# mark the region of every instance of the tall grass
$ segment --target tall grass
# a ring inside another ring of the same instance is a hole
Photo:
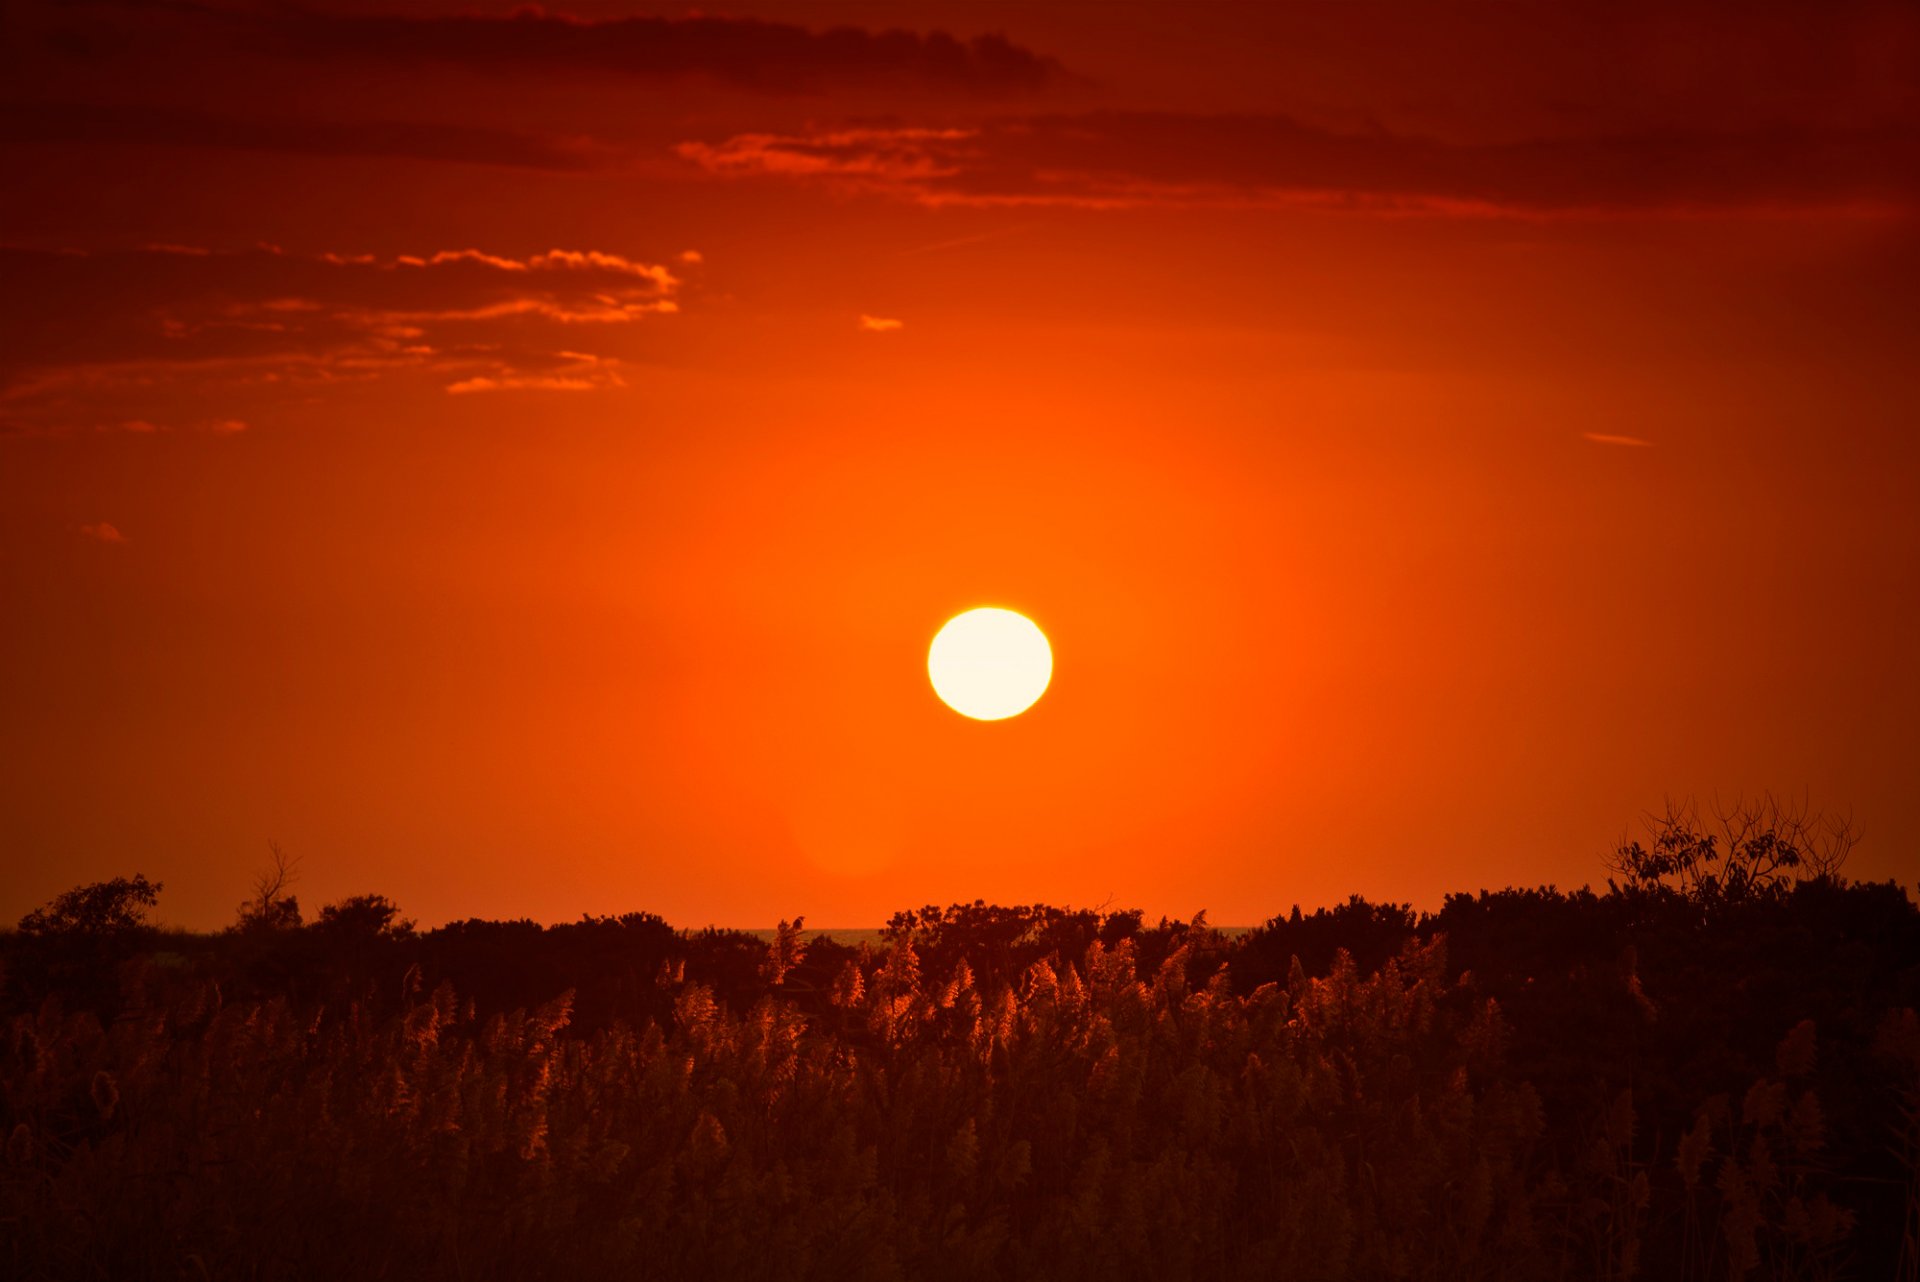
[[[533,1009],[481,1016],[446,983],[422,993],[415,978],[384,1002],[228,1001],[206,980],[163,984],[133,967],[122,1012],[109,1025],[51,1003],[10,1018],[0,1048],[8,1136],[0,1182],[0,1257],[8,1277],[194,1277],[1044,1279],[1529,1279],[1647,1275],[1824,1277],[1849,1224],[1820,1185],[1818,1101],[1791,1086],[1798,1059],[1749,1090],[1740,1109],[1702,1112],[1712,1146],[1685,1149],[1684,1206],[1662,1207],[1636,1148],[1632,1096],[1617,1095],[1585,1156],[1564,1164],[1545,1147],[1541,1100],[1505,1068],[1506,1021],[1497,1005],[1446,972],[1444,939],[1413,943],[1368,976],[1340,953],[1329,971],[1235,994],[1225,970],[1196,987],[1188,976],[1198,934],[1143,969],[1132,940],[1092,944],[1078,965],[1038,961],[1007,982],[982,987],[965,961],[939,974],[922,966],[911,938],[848,966],[813,1012],[777,991],[735,1012],[703,984],[664,974],[671,1018],[574,1033],[569,992]],[[1647,1221],[1669,1213],[1712,1224],[1726,1246],[1648,1269],[1638,1255]]]

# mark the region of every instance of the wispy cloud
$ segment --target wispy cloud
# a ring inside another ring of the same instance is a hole
[[[579,331],[616,329],[675,311],[682,281],[664,266],[605,251],[555,249],[522,257],[463,248],[389,258],[333,253],[300,256],[269,248],[227,253],[171,246],[130,252],[54,253],[0,249],[0,272],[11,284],[0,301],[0,323],[10,339],[0,354],[0,424],[13,431],[61,431],[105,423],[130,432],[158,431],[175,424],[226,435],[245,430],[252,417],[237,395],[262,403],[303,397],[326,385],[420,374],[449,390],[598,390],[624,386],[617,355],[582,351]]]
[[[419,64],[436,61],[483,68],[572,73],[596,71],[631,77],[705,76],[750,89],[777,92],[816,90],[849,82],[906,81],[999,91],[1039,88],[1059,73],[1056,63],[993,34],[962,41],[944,32],[872,31],[848,26],[821,32],[786,23],[712,16],[583,18],[526,7],[507,16],[326,14],[309,10],[275,9],[235,17],[292,53]]]
[[[678,144],[677,153],[710,172],[736,176],[772,175],[853,180],[910,193],[920,185],[961,175],[979,151],[969,145],[981,136],[978,129],[948,128],[856,128],[797,135],[746,132],[715,143],[691,141]]]
[[[883,333],[903,330],[905,322],[899,319],[861,314],[858,318],[858,328],[864,332]]]
[[[553,367],[545,372],[502,366],[492,373],[473,375],[448,384],[444,390],[456,396],[503,390],[580,392],[623,387],[627,385],[621,373],[622,363],[613,359],[586,353],[561,352],[553,354]]]
[[[941,31],[873,30],[848,25],[821,31],[785,22],[706,15],[582,17],[528,5],[508,13],[441,14],[326,11],[288,5],[90,4],[73,13],[51,6],[30,34],[69,51],[84,50],[96,58],[112,57],[138,38],[143,55],[158,50],[175,59],[243,54],[253,59],[318,60],[419,71],[437,66],[536,77],[576,77],[584,74],[639,81],[699,78],[748,92],[771,94],[827,92],[851,85],[917,86],[976,94],[1031,91],[1047,86],[1063,74],[1055,61],[993,33],[962,39]]]
[[[1758,129],[1743,133],[1657,132],[1605,137],[1552,137],[1505,144],[1467,145],[1381,131],[1341,133],[1279,116],[1098,112],[1083,115],[1003,118],[967,128],[870,127],[791,133],[749,133],[679,144],[679,156],[713,175],[822,182],[928,205],[1126,207],[1237,204],[1373,213],[1466,216],[1891,213],[1920,202],[1920,133],[1897,128],[1870,130]]]
[[[78,528],[81,535],[94,541],[110,544],[123,544],[128,541],[124,534],[113,524],[106,522],[81,524]]]
[[[1652,442],[1634,436],[1601,433],[1585,432],[1581,435],[1588,441],[1603,445],[1627,447],[1651,447]]]
[[[478,376],[448,385],[446,390],[452,394],[466,394],[489,391],[514,390],[585,391],[594,390],[599,384],[585,379],[557,376],[508,376],[502,377]]]

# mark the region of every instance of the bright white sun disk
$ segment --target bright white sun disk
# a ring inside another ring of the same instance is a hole
[[[928,672],[937,695],[957,712],[977,720],[1001,720],[1022,713],[1041,697],[1049,684],[1053,664],[1051,648],[1044,634],[1033,622],[1015,611],[994,607],[982,607],[963,612],[947,622],[936,635],[928,653]]]

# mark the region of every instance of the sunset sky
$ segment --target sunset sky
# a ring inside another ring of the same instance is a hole
[[[1603,880],[1602,855],[1666,797],[1781,793],[1856,819],[1852,876],[1915,880],[1920,850],[1920,10],[1909,4],[1615,4],[769,3],[702,11],[629,3],[250,6],[213,3],[8,5],[0,42],[0,921],[79,882],[139,871],[165,882],[164,921],[226,924],[273,839],[301,859],[303,904],[378,890],[421,921],[654,910],[679,925],[879,924],[893,909],[963,899],[1121,906],[1242,923],[1358,893],[1432,908],[1450,890]],[[1024,611],[1052,641],[1053,687],[1024,716],[973,723],[933,696],[925,650],[943,620],[976,604]]]

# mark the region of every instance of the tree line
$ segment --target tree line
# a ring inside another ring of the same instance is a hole
[[[674,1278],[1898,1278],[1920,1272],[1920,910],[1898,884],[1848,882],[1839,871],[1848,836],[1789,811],[1710,826],[1680,809],[1616,852],[1605,890],[1511,889],[1453,895],[1434,913],[1364,900],[1276,916],[1243,935],[1134,912],[968,903],[898,912],[874,945],[843,946],[784,921],[771,940],[732,930],[680,931],[644,912],[562,924],[468,921],[420,931],[378,894],[341,900],[304,922],[280,854],[226,932],[158,932],[145,923],[163,888],[138,876],[69,891],[0,938],[0,1264],[13,1277],[576,1277],[639,1272]]]

